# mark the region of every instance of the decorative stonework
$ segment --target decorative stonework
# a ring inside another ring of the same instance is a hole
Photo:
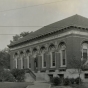
[[[30,43],[25,45],[25,44],[15,48],[11,48],[10,50],[14,50],[18,49],[29,46],[33,45],[44,42],[55,39],[68,35],[73,33],[73,31],[69,31],[71,32],[62,33],[62,34],[55,35],[51,37],[50,37],[40,40],[33,42]]]
[[[73,34],[83,35],[88,36],[88,33],[86,32],[82,32],[77,30],[75,31],[76,30],[71,30],[71,31],[60,34],[50,37],[40,40],[34,42],[28,43],[30,44],[22,45],[20,46],[15,48],[11,48],[10,50],[14,50],[18,49],[29,46],[40,43],[44,42],[55,39],[68,35]]]

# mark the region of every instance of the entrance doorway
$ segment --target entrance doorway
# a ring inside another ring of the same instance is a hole
[[[37,74],[38,68],[38,60],[37,56],[34,60],[34,70]]]

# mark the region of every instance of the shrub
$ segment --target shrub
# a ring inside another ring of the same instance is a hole
[[[65,78],[64,81],[64,85],[66,86],[70,84],[70,79],[69,78]]]
[[[25,70],[23,69],[13,69],[11,72],[12,74],[18,82],[23,82],[25,77]]]
[[[75,83],[75,79],[74,78],[70,78],[70,83],[73,84]]]
[[[2,70],[2,72],[0,72],[0,82],[15,82],[16,80],[14,76],[12,75],[10,71],[6,70]]]
[[[80,79],[79,77],[75,79],[75,83],[78,84],[80,83],[78,82],[82,83],[81,77]]]
[[[61,84],[61,81],[59,77],[53,77],[52,81],[50,82],[54,83],[52,84],[56,86]]]

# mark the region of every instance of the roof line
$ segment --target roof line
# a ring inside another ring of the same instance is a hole
[[[32,40],[46,35],[55,33],[63,30],[64,29],[71,28],[75,28],[88,30],[88,28],[84,28],[79,26],[70,26],[63,28],[60,30],[52,31],[49,33],[42,35],[34,37],[36,38],[32,38],[29,40],[23,41],[19,43],[16,42],[18,41],[14,42],[15,44],[8,45],[8,47],[10,47],[24,42]],[[17,43],[18,44],[16,44],[16,43]]]

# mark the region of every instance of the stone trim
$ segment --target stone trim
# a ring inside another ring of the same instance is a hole
[[[84,30],[88,30],[88,28],[84,28],[80,26],[68,26],[59,30],[52,31],[46,34],[44,34],[34,37],[36,38],[32,38],[29,40],[32,40],[43,36],[52,34],[58,32],[71,28],[75,28]],[[17,43],[9,45],[8,44],[9,47],[15,45]],[[57,28],[59,27],[55,27],[53,28]],[[20,43],[26,42],[24,41]],[[28,41],[27,39],[26,41]]]
[[[55,39],[68,35],[72,34],[76,34],[88,36],[88,33],[79,31],[77,30],[71,30],[71,31],[60,34],[50,37],[40,40],[30,43],[20,46],[19,46],[15,48],[11,48],[10,50],[14,50],[22,48],[36,44],[44,42]]]
[[[33,42],[25,45],[20,46],[15,48],[11,48],[10,50],[14,50],[22,48],[36,44],[44,42],[58,38],[68,35],[72,34],[73,32],[74,31],[70,31],[65,33],[64,33],[56,35],[56,36],[49,37],[44,39]]]

